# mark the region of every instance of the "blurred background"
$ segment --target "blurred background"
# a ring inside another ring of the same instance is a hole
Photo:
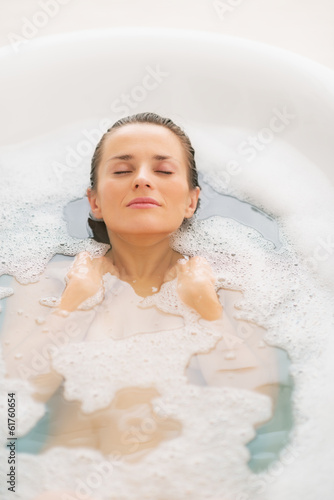
[[[26,43],[35,38],[54,34],[81,30],[131,26],[161,27],[207,31],[231,35],[261,42],[286,49],[306,57],[334,69],[334,0],[156,0],[0,0],[1,15],[0,20],[0,47],[8,44],[17,47],[21,43]]]

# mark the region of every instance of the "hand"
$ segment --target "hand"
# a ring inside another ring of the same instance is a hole
[[[216,280],[210,265],[205,258],[196,256],[187,261],[181,260],[177,262],[173,269],[177,276],[177,290],[181,299],[184,303],[197,311],[201,315],[203,319],[212,320],[218,319],[221,315],[222,311],[222,307],[219,302],[214,285]],[[170,272],[172,276],[173,271]]]
[[[67,285],[61,299],[60,308],[62,310],[73,311],[77,309],[79,305],[89,298],[93,296],[103,287],[102,278],[106,271],[106,261],[104,257],[92,259],[88,252],[82,252],[77,255],[71,268],[65,277]],[[117,269],[110,263],[108,263],[108,271],[113,274],[118,275]]]

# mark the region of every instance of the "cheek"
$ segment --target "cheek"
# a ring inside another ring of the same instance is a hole
[[[115,202],[116,202],[116,200],[120,198],[122,194],[122,190],[120,186],[116,186],[113,182],[105,182],[103,186],[100,190],[100,198],[103,203],[103,204],[107,204],[109,205]]]
[[[190,191],[188,185],[179,190],[179,196],[180,204],[182,204],[182,206],[187,206],[189,202],[190,198]]]
[[[175,198],[175,200],[180,200],[178,201],[184,200],[188,198],[190,192],[188,183],[183,181],[181,182],[177,181],[179,182],[171,183],[168,188],[169,194],[170,196]]]

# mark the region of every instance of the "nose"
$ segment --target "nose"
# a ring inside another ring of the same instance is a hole
[[[150,173],[148,168],[145,168],[145,166],[138,168],[137,174],[134,179],[134,183],[133,186],[136,190],[137,189],[141,187],[152,187],[152,181]]]

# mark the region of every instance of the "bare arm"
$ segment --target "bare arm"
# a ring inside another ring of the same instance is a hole
[[[60,385],[63,378],[52,369],[52,355],[69,343],[83,341],[96,312],[92,310],[77,310],[83,302],[100,290],[102,286],[102,277],[98,265],[93,265],[87,252],[79,254],[67,275],[67,285],[61,297],[59,307],[48,314],[42,323],[34,326],[24,337],[11,335],[9,345],[4,345],[3,354],[7,377],[29,380],[35,389],[34,395],[37,400],[42,401],[48,400]]]

